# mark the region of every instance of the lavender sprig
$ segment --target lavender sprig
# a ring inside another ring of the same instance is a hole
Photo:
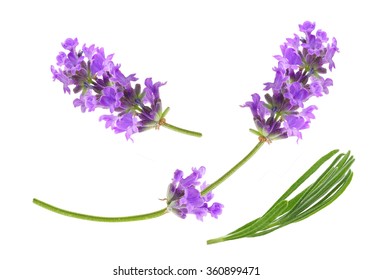
[[[295,33],[294,38],[288,38],[286,42],[281,46],[282,55],[273,56],[278,60],[278,66],[272,69],[276,72],[274,82],[265,83],[264,91],[271,90],[272,94],[265,94],[265,101],[262,101],[260,96],[256,93],[252,95],[252,100],[245,103],[242,107],[250,107],[257,130],[250,130],[254,133],[259,136],[259,140],[270,142],[274,140],[295,136],[299,139],[303,139],[301,131],[308,128],[311,120],[315,118],[313,111],[318,108],[314,105],[310,105],[305,108],[305,104],[312,96],[320,97],[324,94],[330,93],[328,87],[333,86],[333,81],[329,78],[324,79],[321,75],[327,73],[326,65],[331,72],[335,65],[333,58],[334,54],[339,51],[337,47],[337,42],[334,37],[330,43],[325,31],[319,30],[314,35],[315,24],[307,21],[299,25],[300,31],[304,33],[303,38]]]
[[[35,198],[33,199],[33,203],[50,211],[63,215],[79,219],[101,222],[128,222],[145,220],[159,217],[171,212],[184,220],[188,214],[195,215],[198,220],[202,221],[204,217],[208,214],[215,218],[221,215],[223,206],[222,204],[215,202],[209,206],[208,203],[213,199],[213,194],[210,192],[202,196],[200,189],[204,190],[207,186],[206,182],[201,183],[201,179],[204,175],[206,170],[203,166],[198,169],[193,168],[191,174],[185,178],[183,176],[183,172],[180,170],[176,170],[167,191],[167,198],[161,200],[166,201],[167,207],[154,212],[139,215],[118,217],[106,217],[83,214],[59,208]],[[199,186],[200,190],[196,187]]]
[[[98,108],[107,109],[108,113],[100,116],[99,120],[105,122],[105,127],[110,128],[116,133],[124,133],[127,139],[132,139],[131,136],[136,133],[151,129],[158,129],[162,126],[181,133],[198,137],[202,137],[201,133],[180,128],[167,123],[165,118],[169,108],[163,111],[162,106],[159,89],[167,83],[153,82],[152,78],[146,78],[144,82],[144,87],[142,90],[140,84],[132,84],[138,80],[133,73],[126,77],[120,70],[121,64],[115,64],[112,60],[114,54],[106,55],[104,49],[92,45],[88,47],[84,44],[81,50],[77,51],[78,40],[69,38],[62,43],[65,52],[60,52],[57,58],[57,69],[52,64],[51,69],[54,80],[59,80],[63,85],[64,92],[70,94],[72,89],[73,93],[81,95],[73,101],[74,107],[80,107],[82,112],[90,112],[94,111]]]

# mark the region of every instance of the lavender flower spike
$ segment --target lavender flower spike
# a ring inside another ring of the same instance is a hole
[[[281,48],[282,55],[273,56],[278,60],[278,65],[273,69],[276,73],[274,82],[265,83],[265,91],[272,89],[272,94],[266,93],[264,102],[257,93],[252,95],[252,100],[245,103],[242,107],[250,107],[257,130],[250,130],[259,136],[260,141],[269,143],[273,140],[286,138],[292,136],[296,136],[298,140],[302,138],[302,130],[309,128],[310,121],[315,118],[313,111],[318,108],[312,104],[304,108],[306,102],[313,96],[319,97],[330,92],[328,87],[333,85],[333,81],[329,78],[325,79],[320,75],[327,73],[326,66],[331,72],[335,65],[333,58],[335,53],[340,51],[337,47],[337,42],[334,37],[330,43],[325,31],[319,30],[314,34],[315,24],[307,21],[299,25],[299,30],[304,33],[303,38],[296,34],[293,38],[288,38]]]
[[[188,213],[196,215],[197,219],[202,221],[205,216],[209,213],[212,217],[217,218],[222,212],[223,205],[219,203],[215,202],[210,206],[208,206],[208,202],[213,198],[213,194],[211,192],[203,196],[200,193],[207,187],[206,182],[202,183],[199,181],[205,173],[205,167],[201,166],[199,169],[193,168],[192,173],[184,179],[182,170],[176,170],[171,184],[169,185],[167,195],[167,208],[169,212],[171,212],[184,219]],[[195,188],[200,185],[200,191]]]
[[[57,68],[51,65],[51,70],[54,80],[59,80],[63,85],[63,89],[65,93],[71,93],[70,86],[75,94],[80,94],[80,97],[75,99],[73,103],[75,107],[80,107],[82,112],[91,112],[98,108],[109,110],[108,114],[103,115],[98,119],[105,121],[105,127],[110,128],[116,133],[125,133],[126,138],[132,140],[131,135],[135,133],[144,131],[153,128],[158,128],[162,125],[165,127],[190,135],[200,137],[200,133],[179,128],[166,123],[164,116],[168,110],[162,111],[162,105],[159,90],[165,83],[157,82],[153,83],[152,78],[145,79],[145,88],[141,90],[141,84],[133,84],[137,79],[134,73],[126,76],[120,71],[120,64],[115,64],[112,60],[114,54],[106,55],[104,49],[92,45],[88,47],[84,44],[81,50],[77,50],[79,43],[77,38],[73,39],[69,38],[62,43],[65,52],[60,52],[57,57]]]

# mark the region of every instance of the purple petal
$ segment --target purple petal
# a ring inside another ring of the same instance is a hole
[[[212,217],[217,218],[218,218],[218,216],[222,214],[222,208],[224,207],[223,204],[222,204],[215,202],[208,208],[208,210]]]
[[[67,50],[71,51],[75,50],[75,48],[79,43],[78,44],[78,40],[77,38],[73,39],[72,38],[68,38],[62,43],[62,47]]]
[[[114,128],[115,124],[116,121],[118,117],[111,115],[103,115],[99,117],[99,121],[105,121],[105,127],[107,128],[112,127],[110,128]]]
[[[299,29],[302,33],[303,32],[307,34],[311,33],[315,28],[315,23],[311,23],[310,21],[305,21],[304,23],[299,25]]]

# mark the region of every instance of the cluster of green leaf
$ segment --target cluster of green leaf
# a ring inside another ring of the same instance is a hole
[[[292,223],[298,222],[316,213],[330,204],[342,194],[352,180],[353,173],[350,168],[354,161],[353,157],[349,152],[345,154],[342,153],[338,155],[324,172],[315,181],[302,191],[289,200],[286,199],[327,161],[337,154],[339,150],[333,150],[321,158],[296,181],[273,205],[263,216],[252,221],[224,236],[206,241],[210,244],[247,237],[255,237],[267,234]]]

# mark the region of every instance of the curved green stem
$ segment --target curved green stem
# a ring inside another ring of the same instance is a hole
[[[198,137],[202,137],[202,133],[189,130],[178,127],[167,123],[165,118],[168,113],[169,113],[170,109],[170,107],[167,107],[160,115],[158,119],[155,123],[155,127],[158,129],[162,126],[174,131],[177,132],[191,136]]]
[[[161,209],[161,210],[145,214],[131,216],[117,217],[105,217],[82,214],[66,210],[56,207],[34,198],[33,203],[50,211],[63,215],[79,219],[94,221],[101,222],[128,222],[145,220],[159,217],[167,213],[168,213],[167,208]]]
[[[156,218],[168,213],[167,208],[162,209],[157,211],[145,214],[131,216],[117,217],[108,217],[96,216],[78,213],[62,209],[49,204],[34,198],[33,203],[41,207],[53,212],[63,215],[79,219],[101,222],[128,222],[144,220]],[[245,157],[221,177],[200,193],[203,195],[205,195],[214,189],[223,182],[229,177],[243,165],[263,146],[264,142],[259,142]],[[163,125],[169,128],[169,127],[176,128],[176,131],[180,132],[180,130],[184,132],[193,133],[190,135],[196,136],[197,132],[193,132],[172,126],[164,123]]]
[[[188,130],[181,128],[175,126],[164,122],[165,123],[160,123],[160,125],[174,131],[191,136],[198,137],[202,137],[202,133],[189,130]]]
[[[227,172],[221,177],[217,180],[211,184],[205,189],[200,193],[203,195],[205,195],[210,192],[223,182],[228,178],[241,167],[252,157],[253,157],[258,150],[262,147],[265,142],[258,142],[258,143],[243,159],[234,166]]]

